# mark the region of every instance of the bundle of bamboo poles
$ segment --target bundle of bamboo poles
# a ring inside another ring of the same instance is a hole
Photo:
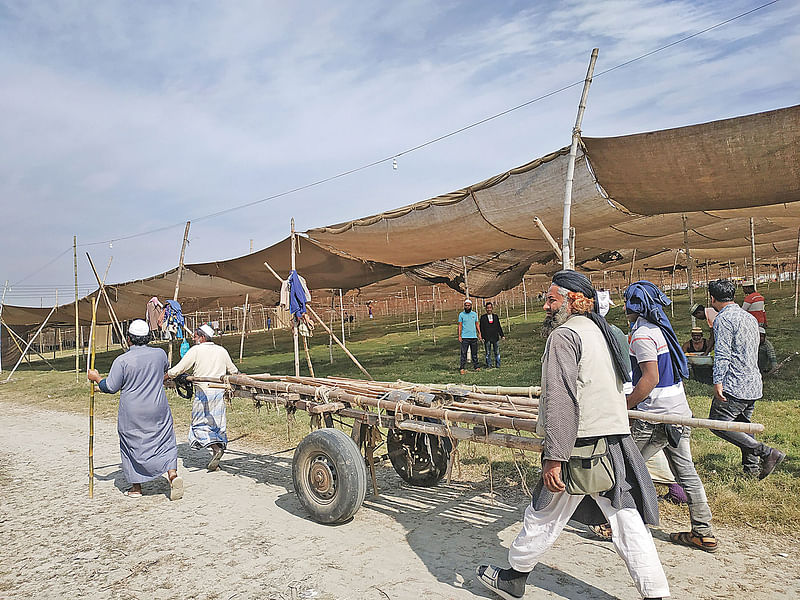
[[[344,416],[355,416],[359,411],[378,412],[378,425],[417,430],[430,429],[429,433],[454,437],[452,423],[471,424],[476,431],[465,430],[457,434],[489,443],[489,436],[496,430],[504,429],[535,434],[538,419],[539,389],[534,387],[462,386],[451,384],[420,384],[408,382],[381,382],[342,378],[321,378],[264,374],[251,376],[240,374],[219,378],[194,378],[193,380],[222,384],[241,395],[261,395],[260,399],[281,398],[280,403],[289,404],[287,396],[291,394],[301,402],[297,407],[312,413],[348,411]],[[759,433],[765,428],[761,424],[720,421],[628,410],[629,417],[655,423],[663,423],[719,430]],[[542,441],[526,436],[510,436],[502,445],[517,444],[509,447],[540,448]],[[408,417],[434,418],[445,424],[409,422]],[[392,414],[381,418],[382,412]]]

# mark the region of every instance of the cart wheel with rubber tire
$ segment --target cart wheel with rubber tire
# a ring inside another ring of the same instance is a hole
[[[424,433],[391,429],[386,440],[388,456],[395,470],[403,480],[414,486],[429,487],[436,485],[446,474],[452,445],[449,439]]]
[[[367,486],[367,470],[359,449],[353,440],[340,430],[329,428],[316,430],[304,438],[298,445],[294,453],[292,469],[294,488],[301,503],[317,523],[334,524],[345,522],[353,516],[362,504],[365,497]]]

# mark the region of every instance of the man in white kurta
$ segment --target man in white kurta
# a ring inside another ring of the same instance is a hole
[[[210,388],[208,383],[194,383],[195,394],[192,407],[192,421],[188,440],[193,448],[210,448],[213,453],[207,468],[210,472],[216,470],[227,445],[226,424],[226,409],[223,389]],[[239,372],[225,348],[211,341],[214,336],[214,330],[206,324],[195,330],[193,338],[196,343],[186,353],[177,365],[168,370],[167,374],[171,379],[191,369],[194,376],[201,377],[218,378],[226,374],[235,374]]]

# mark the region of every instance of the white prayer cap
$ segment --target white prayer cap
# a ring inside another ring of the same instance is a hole
[[[464,304],[470,304],[471,306],[472,302],[472,301],[468,298],[464,300]]]
[[[136,319],[131,322],[128,329],[128,334],[132,336],[142,337],[149,335],[150,332],[149,327],[145,321],[140,319]]]
[[[199,329],[208,339],[210,339],[214,337],[214,331],[212,327],[208,324],[205,324],[199,327]]]

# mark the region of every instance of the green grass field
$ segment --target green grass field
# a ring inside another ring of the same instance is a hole
[[[800,398],[800,357],[785,364],[776,376],[764,380],[764,399],[756,405],[755,420],[767,426],[760,439],[785,451],[789,457],[774,474],[760,483],[740,475],[740,452],[705,429],[693,431],[693,450],[698,470],[705,484],[716,523],[752,525],[772,532],[794,532],[800,524]],[[508,337],[502,347],[503,368],[458,374],[457,312],[444,313],[445,325],[436,326],[434,343],[430,312],[420,316],[422,332],[418,337],[414,324],[389,317],[354,324],[346,344],[375,379],[490,385],[538,385],[544,341],[538,333],[543,314],[540,306],[528,307],[527,321],[519,304],[511,310],[510,329],[504,316],[502,321]],[[55,367],[65,372],[49,371],[44,363],[21,367],[13,382],[0,387],[0,400],[31,403],[46,408],[85,412],[89,389],[85,381],[75,382],[74,357],[55,360]],[[460,478],[488,489],[489,460],[492,468],[492,488],[499,493],[517,493],[522,472],[531,487],[538,476],[538,457],[530,454],[512,456],[510,450],[468,443],[459,450]],[[231,440],[240,436],[274,447],[289,448],[309,431],[306,418],[300,412],[288,435],[285,414],[264,407],[257,412],[249,402],[235,398],[227,420]],[[244,373],[292,374],[294,370],[291,334],[283,330],[275,332],[275,349],[272,333],[251,334],[245,341],[245,358],[239,366]],[[792,317],[793,299],[788,283],[781,290],[775,283],[760,290],[766,296],[770,338],[775,346],[779,361],[798,350],[800,320]],[[311,356],[317,376],[337,375],[360,378],[360,372],[334,343],[334,363],[330,364],[327,335],[318,327],[311,341]],[[707,417],[710,403],[710,387],[691,380],[685,385],[695,417]],[[674,325],[681,342],[688,338],[690,326],[686,293],[676,296]],[[188,427],[191,403],[169,392],[173,413],[179,429]],[[116,397],[97,393],[97,415],[115,417]],[[235,360],[239,351],[239,336],[225,336],[220,340]],[[97,355],[97,368],[104,374],[119,351]],[[622,308],[614,307],[608,319],[627,330]],[[680,519],[686,508],[664,506],[665,513]],[[301,348],[301,374],[308,374]],[[697,290],[696,297],[705,298],[705,290]]]

